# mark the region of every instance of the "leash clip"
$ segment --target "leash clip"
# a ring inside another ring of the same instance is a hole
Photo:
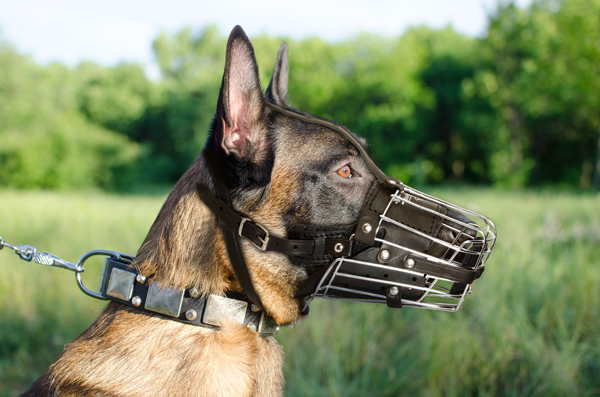
[[[28,262],[33,260],[36,255],[36,251],[37,252],[36,248],[28,245],[21,245],[16,247],[14,250],[17,255],[23,260],[28,261]]]
[[[260,224],[252,221],[250,218],[245,217],[241,219],[240,225],[238,229],[238,235],[241,237],[246,237],[243,234],[244,225],[249,221],[254,225],[259,228],[265,233],[265,237],[261,237],[258,235],[255,236],[260,240],[261,244],[260,246],[252,240],[254,239],[249,239],[252,244],[257,248],[262,251],[266,251],[268,243],[270,239],[270,235],[267,229]]]
[[[45,251],[39,253],[35,247],[28,245],[22,245],[16,246],[9,244],[3,239],[0,236],[0,249],[7,247],[13,250],[22,260],[46,266],[63,268],[69,270],[79,273],[84,271],[84,268],[78,264],[71,263],[57,256]]]

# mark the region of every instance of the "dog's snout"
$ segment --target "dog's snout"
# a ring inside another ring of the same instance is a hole
[[[447,209],[446,218],[443,219],[441,227],[437,237],[449,243],[456,244],[461,244],[469,240],[477,239],[476,227],[475,222],[465,215],[456,211],[451,209]]]
[[[475,222],[465,215],[452,209],[447,208],[446,213],[442,220],[440,229],[435,237],[447,244],[433,241],[426,253],[441,258],[453,257],[455,262],[465,265],[466,258],[470,258],[469,251],[477,252],[481,250],[482,244],[485,244],[482,236],[477,233],[477,226]],[[450,245],[455,248],[449,248]]]

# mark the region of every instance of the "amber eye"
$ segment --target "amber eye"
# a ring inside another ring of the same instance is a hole
[[[349,165],[345,165],[337,171],[336,172],[337,174],[343,178],[348,179],[352,177],[352,170]]]

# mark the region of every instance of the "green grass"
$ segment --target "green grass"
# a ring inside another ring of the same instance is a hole
[[[466,188],[455,190],[444,188],[427,191],[437,196],[482,212],[497,224],[499,239],[485,273],[474,285],[474,290],[458,313],[444,313],[413,309],[392,310],[380,305],[318,300],[311,303],[311,315],[301,324],[283,330],[276,336],[286,351],[286,396],[511,395],[535,396],[600,395],[600,196],[591,194],[536,192],[513,192]],[[63,347],[87,327],[105,304],[85,296],[78,290],[72,273],[22,261],[6,248],[0,255],[0,396],[12,396],[21,392],[46,369]],[[0,190],[0,235],[12,244],[29,244],[73,261],[86,251],[100,248],[135,253],[163,202],[165,195],[109,195],[101,193],[58,193]],[[90,286],[96,287],[100,264],[86,273]]]
[[[63,347],[89,326],[105,306],[105,302],[88,297],[79,291],[75,281],[74,273],[63,269],[51,268],[23,261],[6,247],[0,254],[0,395],[5,396],[15,395],[25,390],[54,360]],[[95,249],[106,249],[135,254],[160,208],[165,197],[125,196],[110,195],[96,192],[78,193],[25,192],[6,190],[0,190],[0,236],[13,245],[29,244],[42,251],[48,251],[71,262],[76,262],[83,253]],[[102,263],[97,261],[86,266],[84,280],[91,289],[97,289]]]

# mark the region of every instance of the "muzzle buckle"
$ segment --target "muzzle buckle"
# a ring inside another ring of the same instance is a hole
[[[262,251],[266,251],[270,239],[270,235],[267,229],[259,223],[254,222],[249,218],[245,217],[241,219],[239,228],[238,229],[238,235],[241,237],[245,237],[243,234],[245,224],[248,222],[262,230],[265,233],[264,238],[257,234],[256,237],[260,242],[262,244],[258,245],[252,238],[250,241],[255,247]]]

